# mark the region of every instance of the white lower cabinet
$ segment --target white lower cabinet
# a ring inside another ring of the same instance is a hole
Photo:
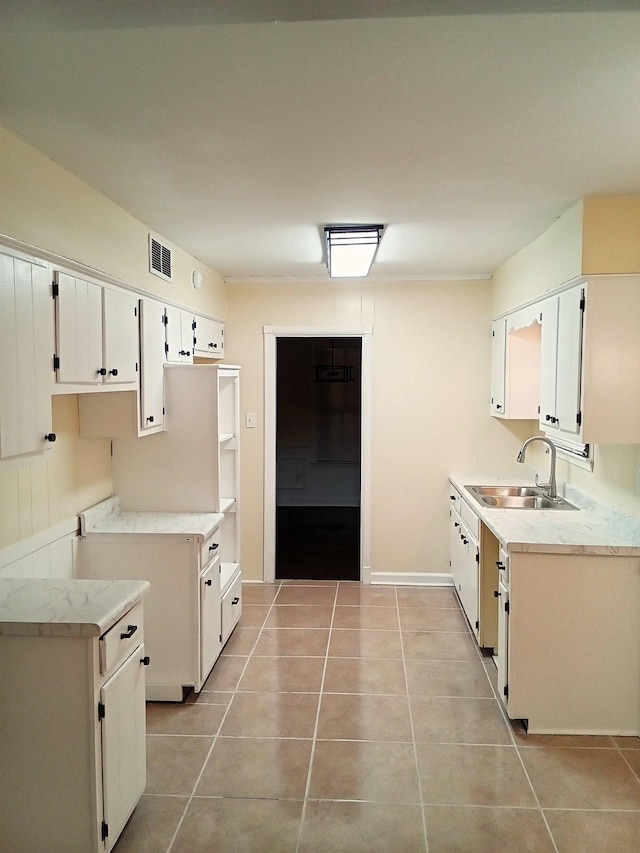
[[[144,790],[146,783],[145,673],[147,660],[144,643],[143,608],[140,601],[101,636],[74,636],[69,627],[59,635],[0,636],[0,760],[0,850],[15,853],[105,853],[112,849]]]
[[[201,574],[200,579],[200,681],[203,684],[221,652],[222,646],[220,591],[220,564],[219,557],[216,557]]]

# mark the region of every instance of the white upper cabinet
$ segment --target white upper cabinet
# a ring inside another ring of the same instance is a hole
[[[60,271],[55,272],[56,334],[56,380],[58,384],[72,384],[94,386],[109,384],[125,385],[137,383],[138,357],[138,338],[137,297],[127,291],[112,289]]]
[[[194,318],[192,313],[174,307],[167,307],[165,311],[166,317],[166,361],[172,363],[189,363],[193,362],[194,346]]]
[[[52,433],[50,378],[52,367],[53,339],[53,322],[49,273],[47,264],[36,259],[18,255],[0,254],[0,394],[0,458],[9,458],[37,452],[50,448],[56,436]]]
[[[141,360],[140,418],[141,435],[164,427],[164,397],[165,314],[163,305],[151,299],[140,299],[140,338]]]
[[[224,328],[223,323],[214,319],[196,315],[194,319],[195,324],[194,337],[194,354],[201,357],[220,358],[224,358]]]
[[[505,383],[506,363],[505,359],[506,349],[506,318],[501,318],[492,323],[492,360],[491,383],[491,414],[504,417],[505,409]]]
[[[548,434],[571,440],[580,440],[582,415],[581,408],[581,379],[584,291],[583,287],[576,287],[544,300],[541,308],[542,318],[540,405],[540,428]]]
[[[493,322],[492,339],[491,414],[506,419],[538,419],[538,401],[540,389],[540,325],[539,312],[534,305],[514,312]]]

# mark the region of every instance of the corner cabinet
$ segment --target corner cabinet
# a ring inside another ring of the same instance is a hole
[[[47,265],[37,259],[17,253],[0,253],[0,380],[0,459],[8,459],[44,451],[51,447],[56,437],[52,432],[51,393],[52,382],[53,326],[53,315],[51,305],[51,284]]]
[[[144,643],[143,606],[139,600],[99,636],[78,630],[78,625],[47,622],[37,633],[13,623],[6,633],[0,630],[0,749],[3,771],[0,778],[0,849],[17,853],[32,853],[36,850],[54,853],[106,853],[112,849],[146,786],[145,668],[148,661]],[[34,588],[48,583],[53,590],[50,612],[60,606],[62,581],[30,580]],[[87,581],[68,581],[76,587],[86,586],[68,593],[69,602],[90,600]],[[41,604],[46,592],[38,592],[36,601]]]

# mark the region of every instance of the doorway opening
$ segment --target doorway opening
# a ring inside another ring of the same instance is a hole
[[[276,486],[275,579],[302,579],[360,580],[361,548],[362,374],[362,339],[358,337],[280,337],[276,344]]]

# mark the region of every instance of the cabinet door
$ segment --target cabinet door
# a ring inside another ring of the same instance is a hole
[[[505,386],[506,364],[506,318],[493,321],[492,332],[492,357],[491,380],[491,414],[500,416],[505,414]]]
[[[193,361],[193,315],[178,308],[168,306],[166,310],[166,360],[171,363],[188,363]]]
[[[498,641],[497,643],[496,658],[498,683],[498,692],[501,699],[507,704],[508,698],[508,645],[509,623],[509,593],[508,589],[504,583],[500,582],[498,592]]]
[[[137,309],[138,305],[138,298],[130,293],[103,288],[104,344],[103,368],[105,368],[104,381],[111,384],[133,383],[137,382],[138,374],[137,370],[138,366],[139,339]]]
[[[551,297],[543,301],[541,308],[542,323],[541,334],[541,364],[540,387],[540,428],[546,431],[553,429],[556,423],[556,378],[558,335],[558,297]]]
[[[51,447],[51,441],[44,438],[51,435],[50,371],[52,367],[53,330],[48,270],[46,265],[0,253],[0,361],[2,369],[0,373],[0,457],[7,458],[35,452]]]
[[[198,355],[222,358],[224,353],[223,323],[212,319],[196,315],[195,320],[196,327],[195,332],[194,352]]]
[[[219,560],[214,560],[202,574],[200,578],[200,685],[204,682],[212,668],[222,648],[221,635],[221,605]]]
[[[140,415],[140,427],[142,431],[147,430],[155,431],[164,424],[164,367],[165,339],[164,306],[154,300],[142,299],[139,304],[140,322],[140,358],[141,362]]]
[[[56,322],[56,354],[58,358],[58,365],[56,371],[56,382],[64,384],[81,384],[96,385],[102,383],[103,356],[102,345],[102,288],[98,285],[58,271],[56,273],[57,295],[55,300]]]
[[[583,310],[582,310],[584,291],[581,287],[576,287],[561,294],[558,299],[558,336],[556,382],[556,409],[557,427],[562,435],[574,438],[580,434],[582,343]]]
[[[146,751],[145,688],[144,645],[140,645],[103,686],[100,693],[104,710],[101,737],[103,792],[103,819],[108,833],[105,842],[105,850],[111,850],[144,790],[146,783]]]

